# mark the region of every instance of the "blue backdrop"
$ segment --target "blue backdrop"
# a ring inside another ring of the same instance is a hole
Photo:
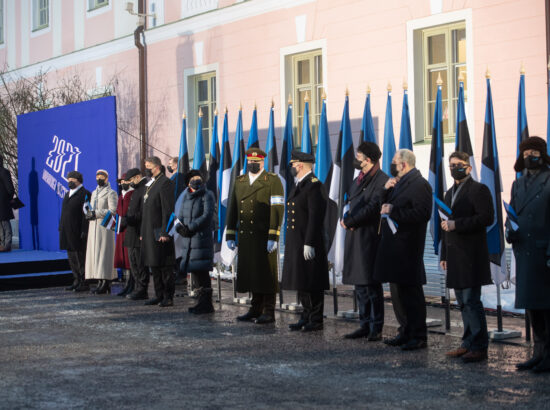
[[[83,174],[83,185],[91,192],[96,188],[95,175],[98,168],[108,170],[111,186],[116,190],[117,168],[117,130],[115,97],[106,97],[93,100],[18,116],[18,159],[19,197],[26,206],[20,209],[19,217],[20,245],[21,249],[54,251],[59,250],[59,238],[58,227],[63,197],[68,191],[68,184],[65,178],[69,171],[77,170]]]

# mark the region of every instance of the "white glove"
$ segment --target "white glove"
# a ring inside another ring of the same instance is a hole
[[[277,248],[277,242],[273,240],[268,240],[267,246],[267,250],[269,254],[270,253],[274,252]]]
[[[306,245],[304,245],[304,249],[303,254],[304,252],[304,258],[306,261],[313,260],[315,257],[315,250],[313,247]]]
[[[236,249],[236,244],[234,240],[228,240],[227,243],[228,248],[233,251],[234,250]]]

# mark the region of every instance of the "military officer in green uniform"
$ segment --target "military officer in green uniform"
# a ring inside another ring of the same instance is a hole
[[[247,313],[236,318],[240,321],[254,321],[258,324],[271,323],[275,321],[274,315],[276,296],[278,291],[277,246],[284,210],[284,191],[280,180],[277,175],[264,171],[265,152],[257,148],[252,148],[246,151],[247,159],[247,173],[236,178],[229,201],[227,213],[227,225],[226,236],[228,247],[232,249],[238,248],[237,257],[237,292],[252,292],[251,307]]]

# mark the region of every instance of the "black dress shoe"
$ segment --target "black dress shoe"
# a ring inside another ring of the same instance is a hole
[[[369,336],[370,331],[369,329],[364,327],[360,327],[360,328],[355,330],[354,332],[344,335],[344,339],[352,339],[365,338]]]
[[[307,321],[301,319],[296,323],[294,323],[289,325],[289,329],[292,331],[298,331],[302,329],[307,323]]]
[[[137,292],[133,292],[127,295],[126,296],[127,299],[134,300],[144,300],[148,299],[148,295],[147,292],[139,291]]]
[[[66,291],[72,291],[78,287],[79,283],[80,282],[73,282],[73,284],[72,285],[65,288]]]
[[[89,285],[83,282],[81,282],[74,290],[74,292],[82,292],[89,291],[90,289]]]
[[[256,324],[265,324],[274,323],[275,321],[275,320],[274,316],[270,315],[262,314],[262,315],[258,317],[255,321]]]
[[[320,323],[309,323],[304,326],[303,331],[303,332],[307,332],[318,331],[323,330],[323,324],[322,322]]]
[[[427,348],[427,341],[419,339],[412,339],[407,342],[401,346],[401,350],[406,351],[415,350],[420,349]]]
[[[372,342],[377,341],[381,341],[382,339],[382,332],[376,332],[374,333],[370,333],[367,339],[367,341]]]
[[[239,321],[252,321],[257,318],[261,316],[259,315],[261,314],[249,311],[246,314],[239,316],[238,315],[236,319]]]
[[[539,373],[546,372],[550,371],[550,356],[546,356],[535,366],[531,370],[535,373]]]
[[[146,303],[145,301],[144,305],[149,306],[154,305],[158,305],[158,304],[163,301],[159,298],[151,298],[153,299],[149,299]]]
[[[391,346],[401,346],[408,342],[408,339],[404,336],[400,334],[395,337],[390,339],[388,339],[384,340],[384,343]]]
[[[161,307],[167,307],[172,306],[174,305],[173,300],[173,299],[169,298],[171,299],[164,299],[159,303],[157,304]]]
[[[533,357],[527,361],[516,364],[516,369],[519,371],[531,370],[532,369],[536,366],[543,360],[543,356],[536,356],[538,357]]]

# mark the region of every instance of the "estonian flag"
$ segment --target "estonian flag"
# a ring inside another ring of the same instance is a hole
[[[170,237],[175,235],[177,226],[181,224],[180,220],[176,217],[174,213],[171,213],[166,229],[166,231]]]
[[[335,160],[334,163],[329,198],[338,205],[338,215],[336,223],[336,234],[329,254],[329,258],[334,261],[335,272],[340,274],[343,270],[345,231],[338,222],[343,217],[348,206],[347,201],[348,195],[353,182],[354,170],[353,165],[354,151],[349,113],[349,97],[346,95]]]
[[[267,141],[266,148],[266,157],[264,161],[264,168],[269,172],[277,174],[279,173],[279,160],[278,158],[276,141],[274,123],[274,104],[272,101],[270,109],[269,124]]]
[[[255,148],[259,148],[258,128],[257,115],[257,108],[255,104],[253,112],[251,126],[247,143],[246,149]],[[247,172],[247,159],[245,154],[244,163],[244,170],[243,174]]]
[[[216,108],[214,115],[214,120],[210,150],[208,170],[207,188],[215,195],[216,203],[218,200],[219,195],[218,188],[218,175],[220,156],[220,150],[218,138],[218,113]]]
[[[434,110],[434,115],[430,158],[429,167],[429,176],[428,180],[432,188],[432,192],[435,198],[443,201],[446,188],[443,164],[444,153],[443,138],[442,111],[442,82],[440,76],[437,81],[437,93],[436,102]],[[430,224],[430,231],[432,235],[434,251],[437,256],[439,253],[439,249],[441,236],[440,217],[437,207],[433,206]]]
[[[434,194],[434,202],[436,207],[437,207],[441,220],[448,220],[449,218],[452,214],[452,210],[448,207],[446,203],[445,203],[440,199],[436,196]]]
[[[378,144],[378,141],[375,133],[372,115],[371,112],[371,100],[370,102],[371,94],[371,90],[369,86],[367,90],[367,95],[365,103],[361,129],[358,145],[362,142],[372,142]]]
[[[519,146],[522,141],[529,138],[529,134],[526,111],[525,96],[525,76],[523,67],[522,66],[520,77],[519,89],[518,94],[518,102],[517,125],[517,152],[516,157],[519,156],[520,151]],[[518,178],[523,174],[521,172],[516,174]]]
[[[492,277],[494,282],[498,285],[505,281],[508,277],[505,257],[504,246],[503,219],[501,201],[502,184],[501,180],[495,129],[490,79],[487,77],[487,96],[483,142],[481,170],[481,183],[485,184],[491,192],[494,210],[494,218],[493,222],[487,229],[487,238]]]
[[[291,154],[293,150],[293,135],[292,112],[292,103],[289,95],[287,112],[282,145],[281,157],[279,171],[279,175],[282,182],[285,194],[285,216],[283,220],[281,231],[281,239],[283,244],[286,236],[286,202],[288,195],[294,184],[294,179],[290,173],[291,165],[290,167]]]
[[[405,85],[404,87],[403,104],[402,111],[400,132],[399,149],[406,149],[413,150],[411,129],[410,120],[409,106],[408,101],[408,91]]]
[[[477,182],[478,178],[477,169],[475,162],[474,153],[472,147],[465,111],[464,90],[464,82],[463,83],[462,73],[459,77],[459,92],[457,104],[457,119],[456,128],[455,147],[455,151],[460,151],[470,155],[470,164],[472,168],[471,175]]]
[[[186,178],[184,177],[189,171],[189,158],[187,140],[187,134],[186,117],[185,112],[182,117],[182,126],[178,159],[178,166],[177,173],[175,179],[175,198],[177,202],[178,190],[178,186],[181,185],[180,179]]]
[[[386,174],[391,175],[390,170],[390,166],[392,162],[396,150],[394,137],[393,124],[392,113],[391,90],[391,85],[388,85],[387,103],[386,110],[385,118],[384,139],[383,152],[382,165],[382,169]]]
[[[116,220],[115,215],[112,214],[111,211],[107,211],[107,212],[101,223],[101,226],[105,227],[107,229],[114,230],[116,225]]]
[[[226,107],[224,117],[224,122],[222,134],[220,162],[220,171],[218,183],[218,188],[220,195],[218,203],[218,218],[219,222],[218,241],[221,242],[224,238],[225,222],[231,175],[231,154],[228,133],[228,116],[227,109]]]
[[[86,195],[85,198],[85,200],[83,204],[83,213],[86,214],[87,214],[93,210],[93,209],[89,201],[88,195]]]
[[[550,61],[549,61],[547,74],[548,82],[548,88],[547,92],[548,96],[547,111],[547,152],[549,156],[550,154]]]
[[[202,119],[203,115],[201,109],[199,109],[199,115],[196,136],[194,153],[193,164],[193,169],[199,170],[203,176],[206,176],[206,163],[204,145],[203,140],[202,123]]]
[[[302,120],[303,120],[302,128],[301,145],[301,152],[308,153],[312,153],[312,146],[310,126],[309,119],[309,97],[306,93],[304,100],[304,112]]]

